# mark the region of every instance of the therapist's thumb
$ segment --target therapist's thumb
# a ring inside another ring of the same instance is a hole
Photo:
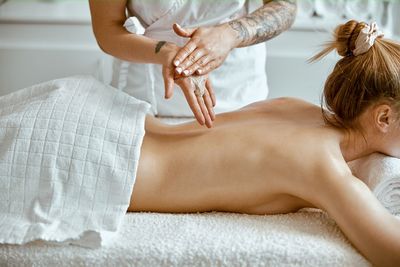
[[[168,99],[172,97],[173,93],[174,82],[172,78],[172,80],[170,80],[169,79],[165,81],[165,98]]]
[[[168,68],[164,67],[163,66],[163,71],[162,71],[164,83],[165,89],[165,98],[167,99],[171,98],[173,94],[174,83],[173,74],[172,76],[169,70],[168,72]]]
[[[197,30],[194,28],[182,28],[179,24],[175,23],[173,25],[173,29],[176,34],[182,37],[186,37],[188,38],[192,36],[192,34]]]

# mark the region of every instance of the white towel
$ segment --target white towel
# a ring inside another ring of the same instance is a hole
[[[371,155],[351,162],[349,164],[354,174],[365,182],[377,198],[382,204],[386,208],[394,215],[400,215],[400,159],[386,156],[378,153],[375,153]]]
[[[97,247],[110,241],[109,237],[115,233],[126,212],[135,180],[141,144],[143,139],[145,115],[149,109],[149,105],[111,87],[102,84],[90,77],[77,76],[44,83],[24,89],[0,98],[0,243],[20,244],[39,239],[47,241],[71,243],[91,247]]]
[[[125,217],[113,246],[104,246],[98,249],[85,249],[75,246],[55,246],[35,242],[22,246],[0,245],[0,266],[16,266],[20,267],[41,266],[73,267],[98,266],[134,266],[138,267],[159,266],[182,266],[201,267],[210,266],[231,267],[240,266],[263,267],[311,267],[315,266],[328,267],[371,267],[370,263],[352,246],[334,222],[326,213],[316,210],[304,211],[282,215],[252,215],[229,213],[173,214],[149,213],[128,213]]]

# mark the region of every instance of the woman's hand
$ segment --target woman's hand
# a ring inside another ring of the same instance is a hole
[[[179,50],[174,59],[174,64],[176,73],[181,74],[185,76],[189,76],[195,73],[199,75],[204,75],[217,68],[223,63],[231,50],[235,47],[236,38],[229,26],[225,24],[212,27],[202,27],[194,29],[183,29],[178,24],[174,24],[173,28],[176,34],[182,37],[191,38],[184,47]]]
[[[165,98],[168,99],[172,97],[175,82],[178,86],[179,85],[196,119],[201,125],[205,124],[208,128],[212,128],[212,122],[215,118],[215,114],[213,108],[216,102],[213,88],[207,76],[205,83],[205,91],[203,96],[197,95],[195,93],[196,87],[190,77],[184,77],[175,73],[174,67],[172,61],[177,52],[180,48],[171,43],[164,43],[162,52],[165,59],[162,64],[162,72],[165,88]]]

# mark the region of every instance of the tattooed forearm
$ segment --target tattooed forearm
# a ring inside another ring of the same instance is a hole
[[[166,41],[160,41],[156,44],[155,51],[156,54],[161,50],[162,46],[166,44]]]
[[[264,1],[265,5],[245,17],[229,22],[230,27],[237,33],[238,43],[237,47],[241,47],[259,43],[270,39],[278,35],[289,28],[293,24],[296,13],[296,0],[274,0],[270,1]]]
[[[250,34],[248,30],[244,24],[240,21],[239,20],[235,20],[229,22],[230,27],[238,33],[238,39],[243,40],[249,40],[250,38]]]

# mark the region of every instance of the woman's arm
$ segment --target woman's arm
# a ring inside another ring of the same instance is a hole
[[[332,177],[331,182],[324,185],[325,190],[320,192],[321,197],[319,201],[321,205],[335,221],[354,246],[369,260],[376,266],[400,266],[400,220],[388,212],[380,203],[365,184],[360,180],[353,176],[341,178]]]
[[[191,75],[197,71],[197,74],[205,74],[219,67],[233,48],[247,46],[266,41],[278,35],[289,28],[293,24],[297,9],[296,0],[264,0],[264,5],[247,16],[219,25],[211,27],[202,27],[195,29],[183,29],[176,25],[174,27],[175,32],[182,37],[192,38],[177,54],[174,60],[174,64],[178,73],[184,72],[184,75]]]

